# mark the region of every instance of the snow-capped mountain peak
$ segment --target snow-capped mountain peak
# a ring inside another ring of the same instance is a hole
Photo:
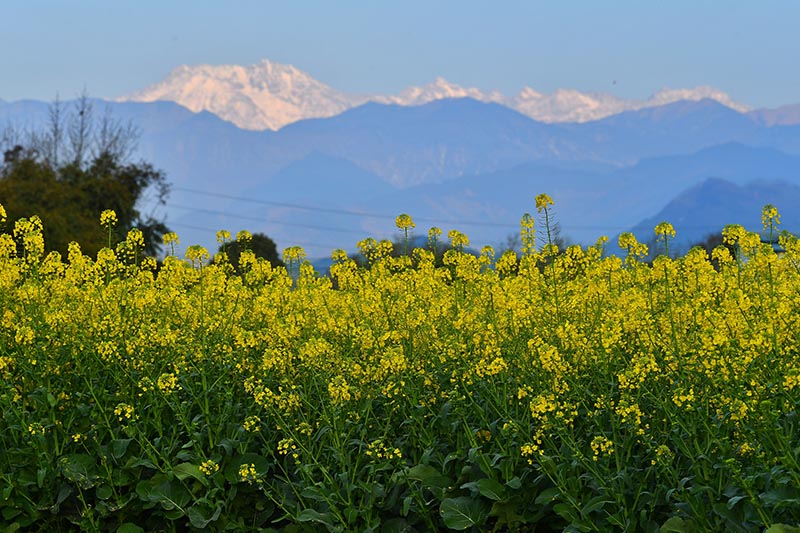
[[[486,93],[476,88],[466,88],[448,81],[442,77],[438,77],[432,82],[423,86],[413,86],[404,90],[397,95],[373,96],[371,100],[383,103],[389,103],[408,106],[413,105],[421,105],[436,100],[450,98],[471,98],[482,101],[491,102],[504,102],[505,98],[503,94],[496,91]]]
[[[725,93],[712,87],[706,86],[699,86],[693,89],[675,89],[665,88],[660,90],[651,96],[647,103],[654,106],[659,105],[663,105],[683,100],[698,101],[704,99],[710,99],[715,100],[724,105],[742,113],[750,111],[750,107],[736,102],[731,97]]]
[[[661,89],[646,100],[626,99],[603,93],[584,93],[574,89],[559,89],[549,94],[539,92],[527,85],[515,96],[509,97],[498,91],[485,91],[452,83],[441,77],[426,85],[409,87],[395,95],[363,95],[341,92],[321,82],[293,66],[265,60],[252,65],[210,65],[180,66],[172,70],[164,80],[124,97],[120,101],[173,101],[195,112],[208,111],[242,128],[254,130],[277,129],[301,119],[330,117],[368,101],[408,106],[419,105],[445,98],[468,98],[505,105],[541,122],[584,122],[598,119],[622,112],[663,105],[681,100],[713,99],[740,112],[748,111],[748,107],[734,101],[729,95],[712,87],[702,86],[691,89]]]
[[[304,118],[332,116],[361,103],[365,100],[342,93],[320,82],[293,66],[264,60],[251,66],[227,65],[178,66],[162,81],[121,99],[123,101],[144,101],[171,100],[195,112],[203,110],[211,112],[243,128],[252,130],[275,129]]]

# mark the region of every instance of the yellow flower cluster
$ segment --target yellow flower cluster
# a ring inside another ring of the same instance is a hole
[[[290,438],[285,438],[278,441],[277,451],[279,455],[287,456],[291,456],[295,461],[299,460],[299,452],[298,447],[294,439]]]
[[[100,225],[105,228],[109,230],[113,228],[118,222],[117,214],[112,210],[104,210],[100,216]]]
[[[407,214],[402,214],[397,216],[395,222],[398,229],[404,230],[416,227],[411,217]]]
[[[238,472],[240,482],[246,482],[252,485],[258,481],[259,477],[255,464],[251,463],[241,465]]]
[[[377,439],[369,444],[365,452],[367,456],[377,460],[385,460],[402,459],[402,453],[399,448],[388,445],[381,439]]]
[[[604,436],[595,436],[590,444],[593,454],[592,458],[594,462],[599,460],[600,455],[610,455],[614,453],[614,446],[613,441]]]
[[[672,450],[666,445],[662,444],[655,448],[655,458],[651,460],[651,465],[660,465],[665,466],[670,464],[674,458],[674,454]]]
[[[200,471],[207,476],[210,476],[219,471],[219,465],[214,461],[209,459],[201,463],[199,467]]]
[[[256,431],[259,427],[261,423],[261,418],[255,415],[251,415],[246,418],[243,424],[244,429],[249,432]]]
[[[114,408],[114,414],[118,417],[118,421],[125,422],[131,421],[134,417],[134,407],[128,404],[124,403],[120,403]]]
[[[167,394],[171,393],[175,391],[179,388],[178,377],[173,373],[162,373],[158,378],[156,383],[158,388],[164,393]]]

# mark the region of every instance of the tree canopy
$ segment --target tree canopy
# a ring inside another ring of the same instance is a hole
[[[253,233],[249,239],[244,240],[244,245],[238,239],[221,245],[218,251],[227,254],[228,261],[239,271],[239,259],[242,251],[247,250],[252,251],[255,256],[261,258],[266,259],[274,267],[285,265],[280,258],[275,242],[269,237],[262,233]]]
[[[145,253],[156,254],[160,249],[161,235],[168,230],[163,220],[151,214],[141,213],[139,205],[146,191],[153,194],[155,202],[163,204],[170,190],[164,173],[145,161],[133,162],[130,157],[139,134],[133,126],[115,121],[108,112],[98,119],[94,116],[91,101],[84,95],[68,109],[58,101],[51,104],[48,125],[44,130],[22,134],[8,126],[0,140],[3,156],[0,166],[0,201],[5,207],[9,221],[38,214],[43,223],[46,249],[64,253],[70,241],[77,241],[85,253],[92,255],[108,243],[108,235],[99,222],[100,212],[110,208],[117,213],[118,222],[115,230],[121,240],[131,228],[141,229],[145,239]]]

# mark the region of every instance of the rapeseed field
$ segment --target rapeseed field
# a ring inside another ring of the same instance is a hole
[[[667,222],[655,227],[656,250],[626,233],[618,238],[624,256],[609,255],[605,237],[592,246],[558,249],[554,241],[553,200],[540,194],[534,214],[521,217],[521,252],[470,251],[466,234],[430,228],[428,248],[409,249],[415,222],[406,214],[396,219],[405,246],[369,239],[360,242],[360,261],[337,249],[329,275],[316,273],[298,246],[284,250],[285,269],[243,252],[237,273],[224,256],[194,245],[175,258],[178,235],[165,234],[165,260],[144,257],[142,233],[134,230],[115,243],[113,211],[104,212],[99,223],[108,231],[108,246],[91,259],[74,242],[65,257],[46,251],[38,218],[2,222],[8,233],[0,235],[0,517],[6,531],[320,531],[764,531],[796,531],[800,518],[800,239],[779,229],[779,214],[773,206],[763,208],[764,238],[737,225],[724,228],[724,243],[709,253],[698,247],[677,258],[669,254],[675,231]],[[246,249],[247,231],[236,237]],[[222,244],[233,237],[220,231]]]

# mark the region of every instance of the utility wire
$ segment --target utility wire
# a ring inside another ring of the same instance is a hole
[[[358,235],[363,235],[364,231],[358,231],[327,226],[321,226],[298,223],[288,223],[277,221],[267,220],[263,218],[229,213],[222,211],[168,203],[167,202],[166,206],[174,208],[187,210],[189,211],[240,219],[261,222],[266,222],[270,224],[297,227],[327,231],[353,234]]]
[[[332,250],[334,249],[330,247],[330,244],[326,244],[304,241],[297,241],[289,239],[285,239],[290,242],[292,246],[297,245],[318,248],[326,249],[330,248]],[[212,229],[210,228],[181,223],[172,223],[169,225],[181,228],[191,229],[198,231],[203,231],[213,235],[217,230]]]
[[[237,196],[228,194],[183,187],[172,187],[172,189],[215,198],[221,198],[249,203],[316,212],[324,212],[349,216],[381,219],[395,221],[395,216],[376,213],[292,203],[271,201]],[[494,227],[519,230],[519,224],[513,224],[469,221],[465,220],[422,218],[413,217],[414,221],[432,223],[441,225],[450,224],[458,226]],[[561,223],[562,230],[626,231],[631,229],[631,226],[619,226],[577,225]],[[266,222],[263,218],[240,215],[194,207],[190,207],[173,204],[166,204],[172,207],[260,222]],[[286,223],[275,221],[266,221],[276,224],[293,227],[299,227],[363,235],[364,232],[325,226],[326,227],[295,223]],[[687,230],[702,230],[712,232],[719,232],[722,228],[694,225],[690,226],[682,225],[681,228]]]
[[[384,219],[394,221],[395,217],[390,215],[335,208],[331,208],[291,203],[270,201],[243,197],[183,187],[172,187],[173,190],[188,192],[194,194],[258,204],[265,205],[317,212],[325,212],[349,216]],[[443,223],[457,225],[466,225],[486,227],[518,228],[518,225],[507,224],[503,223],[479,222],[460,220],[452,220],[424,218],[413,217],[416,221],[438,223]]]

